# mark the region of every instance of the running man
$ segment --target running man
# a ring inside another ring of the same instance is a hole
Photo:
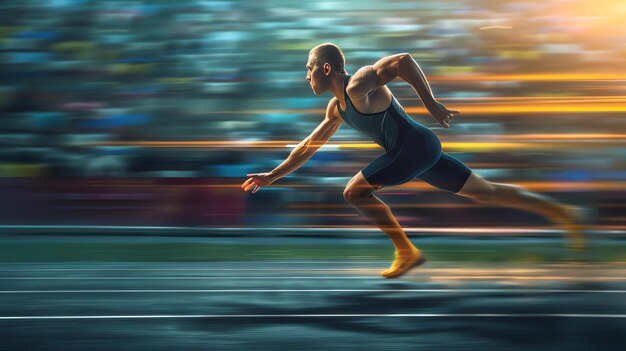
[[[345,58],[340,48],[330,42],[316,46],[309,52],[306,79],[317,96],[329,90],[334,97],[328,102],[325,118],[313,132],[295,147],[286,160],[270,172],[247,174],[249,178],[242,185],[243,190],[255,192],[298,169],[322,146],[326,143],[344,121],[384,148],[386,152],[356,174],[347,184],[343,194],[347,202],[390,237],[395,247],[395,259],[388,269],[380,273],[385,278],[397,277],[424,262],[424,256],[411,242],[391,212],[390,208],[374,194],[377,190],[405,183],[415,178],[421,179],[437,188],[469,198],[481,203],[495,204],[537,213],[564,227],[571,239],[571,247],[583,249],[582,228],[577,222],[582,219],[581,208],[560,204],[545,196],[529,192],[516,185],[493,183],[484,179],[458,160],[442,151],[440,140],[430,129],[410,118],[385,84],[397,78],[404,80],[414,89],[434,119],[445,128],[449,128],[451,122],[460,112],[448,109],[435,99],[424,74],[414,59],[407,53],[396,54],[383,58],[372,65],[362,67],[352,76],[345,71]]]

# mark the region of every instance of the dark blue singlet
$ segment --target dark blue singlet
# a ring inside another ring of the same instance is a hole
[[[344,93],[346,108],[344,112],[338,104],[338,111],[346,123],[370,138],[385,149],[386,153],[377,158],[361,171],[365,178],[373,187],[384,187],[402,184],[416,178],[420,179],[438,188],[455,193],[461,189],[470,175],[471,171],[466,165],[448,154],[442,152],[441,143],[435,133],[425,126],[413,120],[393,96],[390,106],[384,111],[377,113],[369,114],[361,113],[355,109],[346,92],[346,87],[351,76],[347,74],[344,80]]]

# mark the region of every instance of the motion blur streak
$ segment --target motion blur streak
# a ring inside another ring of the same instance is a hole
[[[0,275],[3,291],[95,291],[154,290],[120,296],[112,293],[0,294],[0,350],[256,350],[443,350],[579,351],[626,349],[624,293],[626,289],[626,59],[626,0],[328,0],[312,1],[290,0],[4,0],[0,2]],[[240,189],[248,174],[270,172],[323,121],[330,94],[314,95],[306,79],[309,49],[329,41],[343,48],[348,74],[391,54],[409,53],[422,69],[437,100],[460,113],[446,129],[431,119],[413,88],[398,78],[387,86],[414,120],[427,126],[441,139],[443,150],[489,181],[517,185],[561,203],[586,207],[586,252],[567,251],[567,235],[558,225],[535,213],[484,204],[436,188],[417,179],[376,192],[426,257],[426,264],[393,282],[378,277],[395,256],[389,239],[348,203],[342,193],[352,177],[385,151],[343,122],[333,137],[296,171],[253,194]],[[281,292],[248,294],[220,293],[169,294],[156,291],[240,291],[269,288]],[[163,271],[185,278],[165,280]]]
[[[497,75],[480,75],[480,74],[468,76],[434,76],[428,79],[443,81],[528,81],[526,82],[535,81],[626,81],[626,74],[604,73],[593,73],[589,74],[581,73],[561,73],[557,74],[519,74]]]
[[[499,142],[442,142],[442,146],[447,150],[460,151],[473,151],[525,149],[558,149],[578,147],[607,147],[606,143],[612,143],[617,146],[621,142],[626,142],[622,135],[605,135],[596,134],[588,137],[583,134],[561,135],[560,137],[552,138],[548,135],[535,134],[531,136],[526,135],[516,136],[501,136],[485,135],[481,138],[499,138],[519,140],[541,140],[541,142],[523,143]],[[253,149],[262,148],[276,149],[281,148],[293,148],[297,146],[296,141],[254,142],[209,141],[205,142],[198,141],[194,142],[171,142],[149,141],[138,141],[136,142],[114,142],[100,143],[99,146],[138,146],[156,148],[245,148]],[[334,147],[342,149],[377,149],[381,147],[374,143],[334,143],[330,142],[321,147],[326,149]],[[549,139],[572,139],[578,141],[565,143],[560,140],[549,140]],[[618,143],[614,140],[603,140],[606,139],[617,139]]]

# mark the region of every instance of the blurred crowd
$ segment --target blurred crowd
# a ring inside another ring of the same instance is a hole
[[[593,36],[594,18],[574,11],[579,1],[550,0],[539,3],[488,0],[478,1],[319,1],[315,2],[219,0],[213,1],[88,1],[84,0],[24,1],[2,1],[0,36],[0,110],[2,122],[0,169],[1,176],[239,176],[251,168],[273,166],[287,155],[288,147],[274,148],[258,155],[255,148],[140,146],[133,141],[223,141],[302,140],[319,122],[328,96],[314,97],[304,79],[308,49],[326,40],[340,45],[346,54],[349,73],[386,55],[409,51],[429,77],[454,77],[481,74],[503,74],[588,72],[600,66],[623,65],[624,41],[614,29],[602,37]],[[437,99],[463,99],[564,93],[562,83],[513,80],[439,82],[431,81]],[[443,140],[470,135],[528,132],[547,127],[536,119],[468,115],[449,130],[439,132]],[[404,106],[421,106],[412,89],[395,81],[391,88]],[[333,141],[363,140],[356,132],[343,125]],[[341,152],[331,158],[353,163],[354,152]],[[568,88],[571,96],[586,93],[583,82]],[[437,128],[425,114],[413,114],[418,121]],[[458,156],[468,162],[480,157],[469,152]],[[380,153],[377,149],[366,151],[366,159]],[[562,131],[564,126],[555,124],[548,132]],[[576,125],[567,125],[568,131],[576,131]],[[594,94],[605,94],[596,88]]]
[[[230,0],[128,1],[100,0],[9,0],[0,2],[0,178],[108,177],[202,178],[244,182],[246,173],[272,170],[321,121],[329,94],[315,97],[305,80],[308,50],[323,42],[334,42],[344,50],[349,74],[391,53],[410,52],[429,78],[436,98],[462,113],[450,129],[442,129],[428,117],[414,91],[402,81],[390,83],[392,92],[416,120],[434,129],[444,143],[444,149],[488,178],[519,182],[535,180],[581,181],[622,180],[626,174],[623,153],[623,114],[625,34],[620,22],[626,12],[621,0],[600,1],[592,7],[584,0],[546,0],[541,2],[489,0],[359,1]],[[374,146],[366,148],[330,147],[321,150],[295,174],[299,183],[341,185],[383,151]],[[344,124],[330,143],[370,142]],[[480,146],[471,143],[515,141],[517,135],[526,147]],[[566,135],[563,146],[554,143],[560,133]],[[523,138],[547,132],[551,137]],[[612,135],[587,140],[589,134]],[[259,147],[270,141],[280,141],[270,147]],[[546,149],[536,142],[551,142]]]

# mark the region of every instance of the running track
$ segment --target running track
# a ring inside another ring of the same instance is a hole
[[[623,349],[626,343],[626,263],[504,264],[433,262],[399,280],[381,280],[377,275],[389,262],[375,261],[276,260],[259,262],[163,263],[7,263],[0,265],[0,341],[6,350],[298,350],[344,349],[375,350],[423,349],[464,350],[542,349],[549,350]]]

